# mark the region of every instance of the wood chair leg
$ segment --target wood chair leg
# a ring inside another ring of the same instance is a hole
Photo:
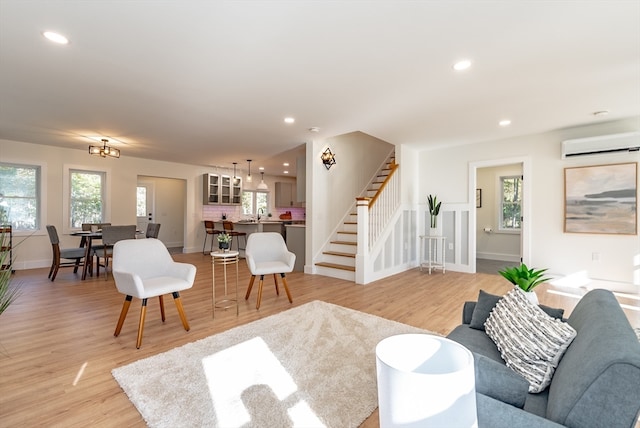
[[[179,292],[172,292],[176,306],[184,328],[186,331],[190,331],[190,327],[184,311]]]
[[[80,259],[76,259],[73,272],[74,274],[77,273],[79,265],[80,265]]]
[[[52,274],[55,268],[55,264],[52,264],[48,275],[48,278],[51,278],[52,276]]]
[[[277,274],[273,274],[274,282],[275,284],[275,288],[277,296],[279,296],[279,286],[277,278]]]
[[[51,278],[52,283],[55,279],[57,275],[59,269],[59,265],[56,265],[53,271],[53,273],[51,277]]]
[[[250,279],[250,283],[249,283],[247,291],[245,296],[245,300],[248,300],[249,297],[252,290],[252,289],[256,275],[252,275]]]
[[[143,331],[144,327],[144,323],[146,315],[147,304],[147,300],[145,297],[143,300],[142,298],[142,303],[140,315],[139,325],[137,338],[136,347],[138,349],[141,347]]]
[[[257,300],[256,309],[259,309],[261,303],[262,291],[263,289],[264,275],[260,275]]]
[[[121,312],[114,334],[117,337],[120,333],[127,314],[132,300],[132,296],[127,295],[123,304],[123,306]]]
[[[288,297],[289,302],[292,303],[292,299],[288,285],[286,279],[285,273],[282,273],[281,275],[286,293]]]
[[[160,306],[161,316],[162,322],[165,322],[165,313],[163,297],[162,295],[159,296],[159,302]]]

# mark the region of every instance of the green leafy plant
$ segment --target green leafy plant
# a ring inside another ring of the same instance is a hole
[[[221,233],[217,235],[217,239],[219,243],[228,243],[231,241],[231,237],[229,234],[223,233]]]
[[[534,287],[535,287],[541,283],[551,279],[542,275],[548,270],[544,269],[537,270],[528,268],[523,262],[520,266],[509,267],[499,271],[501,275],[513,284],[517,286],[521,289],[526,292],[532,291]]]
[[[427,199],[429,210],[430,216],[431,228],[437,228],[437,217],[439,214],[441,203],[437,201],[437,196],[429,195]]]

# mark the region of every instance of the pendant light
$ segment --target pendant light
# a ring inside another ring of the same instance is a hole
[[[233,182],[234,186],[236,183],[237,185],[239,181],[236,175],[236,170],[237,162],[233,162],[234,167]]]
[[[246,181],[247,183],[251,183],[252,182],[251,169],[250,170],[251,161],[253,160],[249,159],[247,160],[248,164],[248,173],[246,177]]]
[[[258,185],[256,189],[259,190],[264,191],[268,191],[268,187],[266,183],[264,181],[264,173],[265,172],[261,171],[261,181]]]

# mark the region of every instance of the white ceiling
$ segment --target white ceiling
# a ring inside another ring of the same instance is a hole
[[[304,142],[359,130],[392,143],[429,147],[479,142],[640,115],[640,1],[302,1],[215,1],[189,0],[143,1],[0,0],[0,138],[86,150],[92,136],[105,136],[125,155],[201,165],[229,166],[235,161],[246,169],[246,159],[253,159],[252,170],[264,164],[267,174],[280,174],[282,167],[272,156],[295,148]],[[48,30],[64,33],[72,42],[65,46],[52,44],[40,34]],[[460,58],[470,58],[474,65],[465,72],[454,72],[451,65]],[[496,125],[503,117],[513,121],[506,129]],[[608,117],[593,117],[593,111],[610,110]],[[294,125],[284,125],[284,116],[296,117]],[[308,131],[313,126],[321,129],[317,134]]]

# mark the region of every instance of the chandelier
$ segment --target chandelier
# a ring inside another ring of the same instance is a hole
[[[93,155],[97,155],[103,158],[105,158],[108,156],[116,158],[120,158],[120,150],[113,147],[107,146],[108,140],[106,139],[102,139],[103,146],[99,146],[89,145],[89,153]]]

